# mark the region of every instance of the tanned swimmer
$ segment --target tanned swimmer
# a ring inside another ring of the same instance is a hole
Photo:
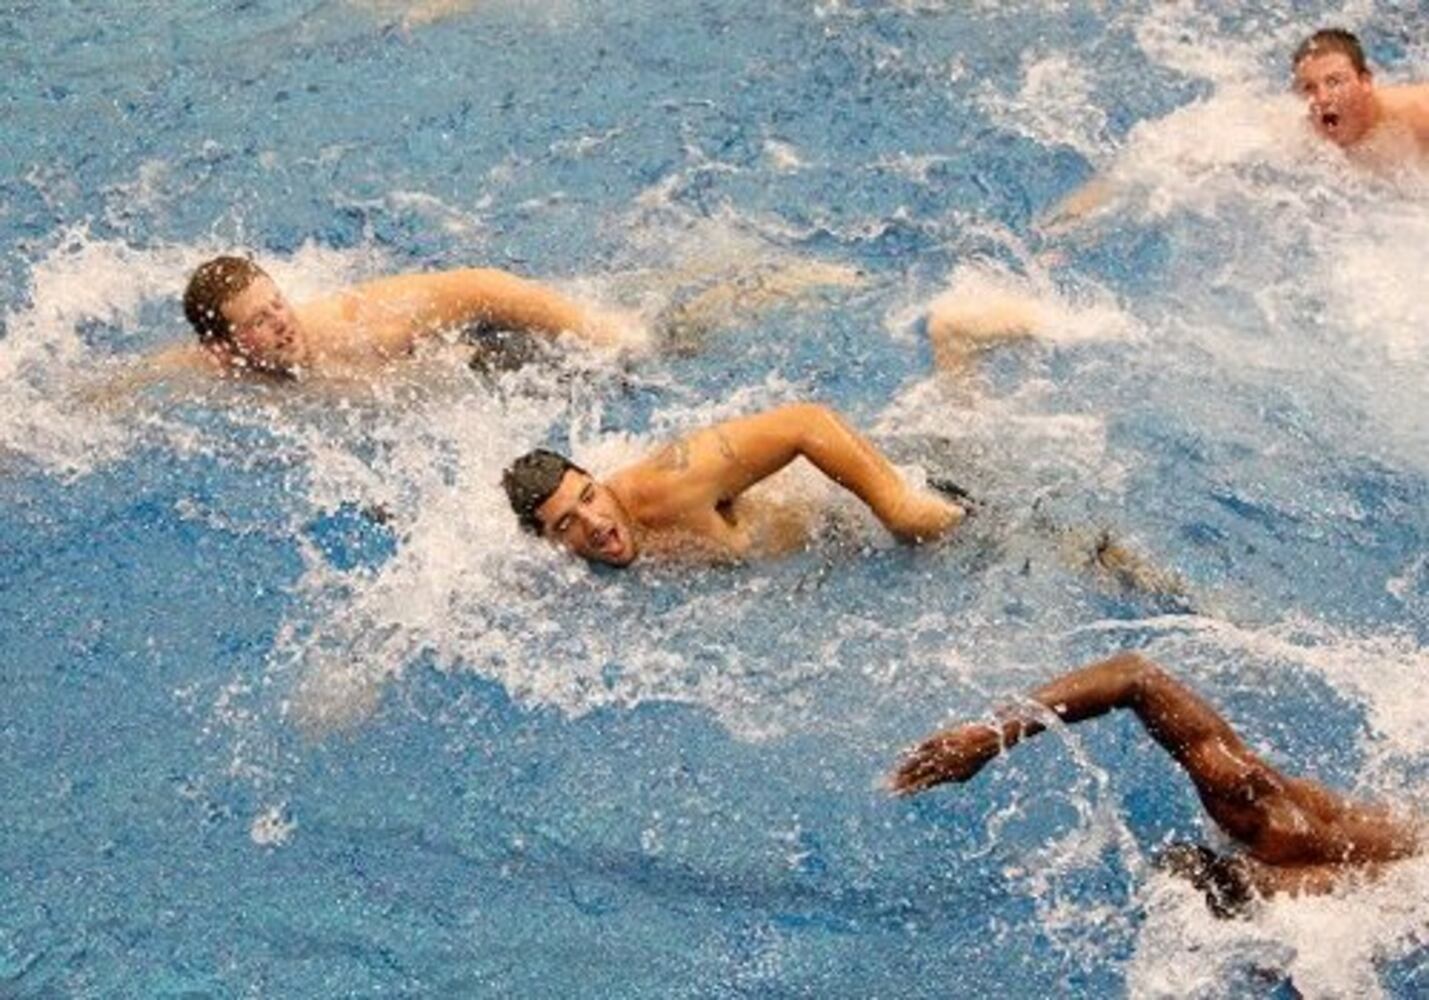
[[[479,268],[397,275],[365,282],[316,300],[294,306],[265,271],[247,257],[223,256],[205,262],[193,272],[184,296],[184,310],[199,343],[166,351],[153,360],[159,368],[200,370],[222,375],[250,374],[284,378],[367,373],[410,354],[423,339],[475,325],[555,336],[567,332],[595,345],[613,346],[638,334],[638,325],[622,315],[587,308],[541,285],[499,270]]]
[[[600,481],[559,454],[540,449],[524,454],[506,470],[502,482],[521,525],[588,560],[623,568],[641,556],[695,555],[723,560],[784,552],[807,541],[807,527],[799,517],[789,518],[743,494],[800,457],[807,459],[825,475],[860,498],[898,540],[913,543],[938,539],[960,524],[965,511],[955,503],[910,486],[879,451],[826,406],[801,402],[725,422],[690,434]]]
[[[1029,694],[1031,705],[1004,708],[995,722],[970,722],[940,732],[908,751],[889,780],[892,792],[901,795],[917,794],[944,782],[966,782],[1007,748],[1046,729],[1048,713],[1071,725],[1121,707],[1133,711],[1149,733],[1189,775],[1207,812],[1220,828],[1245,848],[1243,853],[1221,857],[1204,847],[1182,845],[1169,851],[1158,863],[1204,890],[1211,908],[1219,917],[1243,914],[1255,896],[1324,894],[1354,876],[1371,877],[1384,865],[1418,854],[1427,843],[1424,825],[1383,806],[1351,800],[1314,781],[1284,775],[1256,756],[1212,707],[1158,665],[1135,653],[1124,653],[1063,675]]]

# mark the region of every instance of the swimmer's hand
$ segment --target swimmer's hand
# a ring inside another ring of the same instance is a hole
[[[948,533],[962,522],[966,515],[964,508],[941,497],[928,492],[908,488],[903,498],[884,522],[890,532],[902,542],[915,544],[935,540]]]
[[[1087,218],[1107,205],[1115,194],[1115,186],[1106,177],[1096,177],[1062,199],[1034,223],[1034,228],[1047,237],[1054,238],[1066,236],[1085,222]]]
[[[920,793],[945,782],[965,782],[977,774],[1003,748],[1003,739],[997,727],[984,723],[972,723],[941,732],[906,752],[888,781],[889,792],[901,796]]]
[[[651,333],[641,318],[635,313],[626,311],[591,308],[587,310],[580,333],[587,342],[600,347],[637,353],[642,353],[648,350],[652,342]]]
[[[212,353],[192,344],[183,344],[166,349],[149,357],[131,361],[103,376],[85,383],[72,392],[71,397],[76,404],[92,409],[114,409],[132,402],[139,393],[153,386],[181,376],[222,374],[222,368],[215,361]]]

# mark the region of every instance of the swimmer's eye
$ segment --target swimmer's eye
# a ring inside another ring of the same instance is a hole
[[[274,314],[265,308],[252,316],[238,327],[238,329],[245,332],[249,332],[261,329],[267,325],[274,318]]]
[[[573,522],[572,516],[568,514],[563,516],[555,523],[554,528],[555,533],[563,535],[567,532]]]
[[[588,503],[592,502],[595,496],[595,491],[592,483],[587,483],[581,493],[579,498],[581,503]]]

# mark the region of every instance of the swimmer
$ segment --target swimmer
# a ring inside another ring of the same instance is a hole
[[[956,527],[965,516],[961,506],[908,485],[885,457],[826,406],[800,402],[719,424],[687,435],[601,481],[561,456],[539,448],[520,457],[504,472],[503,485],[522,526],[591,561],[624,567],[641,555],[664,556],[687,554],[724,559],[777,554],[805,541],[803,523],[776,525],[779,516],[742,495],[801,456],[835,482],[857,495],[899,540],[912,543],[937,539]]]
[[[1255,755],[1211,706],[1157,665],[1135,653],[1124,653],[1061,676],[1030,694],[1031,705],[1010,707],[999,712],[997,721],[968,723],[940,732],[908,751],[890,778],[890,790],[899,795],[913,795],[945,782],[966,782],[1007,748],[1046,729],[1049,712],[1065,723],[1076,723],[1122,707],[1133,711],[1150,734],[1189,775],[1207,812],[1221,829],[1244,847],[1244,853],[1220,857],[1200,846],[1181,845],[1168,852],[1158,865],[1194,882],[1219,916],[1244,913],[1254,896],[1325,894],[1356,874],[1372,877],[1383,865],[1415,855],[1424,848],[1424,828],[1382,806],[1350,800],[1314,781],[1286,776]]]
[[[1429,162],[1429,83],[1377,87],[1357,36],[1342,29],[1321,29],[1301,43],[1292,60],[1295,92],[1305,100],[1309,122],[1316,134],[1347,151],[1353,158],[1373,166],[1385,167],[1413,161]]]
[[[394,360],[409,356],[423,339],[473,325],[554,335],[568,332],[596,346],[614,346],[638,331],[638,325],[624,316],[586,308],[541,285],[495,269],[468,269],[399,275],[369,281],[313,301],[293,305],[264,270],[247,258],[225,256],[206,261],[193,272],[184,296],[184,310],[199,343],[166,351],[152,360],[159,369],[194,369],[222,375],[253,374],[286,378],[369,373]]]
[[[997,344],[1035,337],[1051,323],[1051,312],[1040,299],[997,286],[974,289],[956,287],[935,298],[929,305],[925,320],[935,368],[945,372],[963,372],[969,369],[978,353]]]
[[[1429,165],[1429,82],[1378,87],[1358,39],[1352,32],[1336,28],[1317,30],[1297,47],[1291,60],[1294,92],[1305,101],[1308,121],[1315,134],[1343,149],[1353,162],[1379,171],[1410,164]],[[1116,186],[1106,175],[1099,175],[1066,197],[1044,216],[1037,227],[1049,236],[1065,232],[1110,202],[1116,193]]]

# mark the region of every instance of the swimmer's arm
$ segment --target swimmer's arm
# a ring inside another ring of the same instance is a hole
[[[955,526],[963,516],[961,508],[911,488],[872,444],[850,428],[834,410],[818,404],[796,403],[717,425],[665,448],[640,464],[649,482],[681,508],[730,500],[802,456],[840,485],[857,495],[896,536],[909,541],[935,538]]]
[[[1087,217],[1104,208],[1117,194],[1116,186],[1107,174],[1099,174],[1061,200],[1037,220],[1035,227],[1048,235],[1057,235],[1065,233],[1081,225]]]
[[[123,370],[94,381],[78,389],[73,397],[83,405],[103,407],[120,404],[142,390],[177,376],[193,374],[212,375],[222,374],[222,366],[211,352],[196,344],[179,344],[131,363]]]
[[[472,268],[442,272],[402,275],[367,283],[352,290],[349,295],[361,298],[363,307],[410,310],[413,322],[404,332],[409,343],[389,345],[396,352],[421,336],[474,323],[553,336],[569,332],[595,345],[610,346],[629,340],[638,325],[620,314],[586,307],[541,284],[498,269]]]
[[[996,343],[1035,336],[1048,324],[1048,309],[1033,297],[992,290],[979,296],[965,295],[960,289],[952,289],[929,302],[926,327],[932,349],[935,368],[942,371],[957,372],[969,369],[975,356],[985,348]]]

